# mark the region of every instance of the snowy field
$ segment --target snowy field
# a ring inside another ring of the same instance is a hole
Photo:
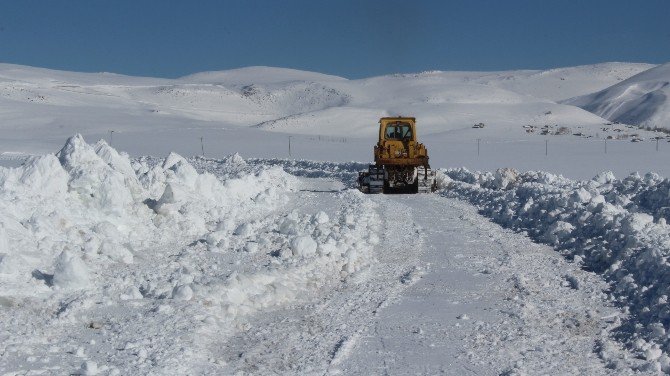
[[[58,374],[121,375],[166,374],[589,374],[670,374],[668,275],[670,200],[670,140],[666,134],[668,65],[608,63],[544,71],[482,72],[429,72],[351,80],[309,72],[260,67],[198,74],[173,80],[64,72],[0,64],[0,166],[0,234],[0,375]],[[379,117],[398,114],[417,116],[420,137],[427,145],[441,188],[433,195],[365,195],[353,189],[358,172],[370,162]]]
[[[584,97],[601,90],[627,90],[631,97],[616,97],[631,106],[652,90],[653,98],[663,98],[669,79],[667,65],[605,63],[596,65],[540,71],[474,72],[428,72],[353,80],[316,73],[265,67],[253,67],[221,72],[207,72],[172,80],[123,76],[106,73],[72,73],[5,64],[0,65],[0,164],[15,165],[22,156],[57,152],[68,137],[80,132],[87,140],[103,139],[134,157],[146,155],[162,156],[174,151],[186,156],[202,155],[219,158],[239,152],[243,157],[284,158],[347,162],[369,160],[377,129],[377,121],[381,116],[408,115],[417,117],[420,135],[428,144],[433,165],[437,167],[465,167],[471,170],[491,170],[507,167],[555,172],[574,179],[588,179],[603,171],[611,170],[618,176],[653,171],[665,176],[670,175],[666,161],[670,153],[670,140],[665,133],[640,130],[636,125],[667,129],[665,100],[653,99],[645,108],[646,119],[621,116],[610,111],[590,112],[568,103],[573,102],[586,109],[601,108]],[[630,124],[613,124],[621,119],[632,120]],[[482,121],[486,128],[472,128]],[[291,140],[291,156],[288,151],[289,136]]]

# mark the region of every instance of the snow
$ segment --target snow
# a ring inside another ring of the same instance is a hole
[[[668,130],[668,124],[670,120],[670,103],[668,99],[670,92],[670,64],[664,64],[640,73],[603,90],[590,94],[566,100],[564,103],[577,106],[609,120],[651,128],[657,128]]]
[[[292,69],[260,66],[254,66],[235,69],[224,71],[202,72],[182,77],[178,80],[190,83],[212,83],[235,84],[268,84],[299,81],[341,81],[346,79],[340,77],[313,72],[309,72]]]
[[[0,185],[2,189],[2,248],[3,292],[15,294],[35,294],[30,281],[30,272],[53,270],[53,276],[48,284],[63,288],[86,287],[90,284],[87,264],[94,263],[98,269],[108,261],[131,264],[147,245],[165,243],[190,235],[206,233],[209,226],[220,226],[215,219],[227,216],[226,221],[242,221],[255,205],[270,210],[282,200],[282,190],[291,189],[293,178],[276,169],[260,169],[255,173],[223,182],[210,174],[199,174],[187,161],[172,153],[162,168],[158,166],[149,169],[146,163],[136,163],[137,173],[127,155],[118,153],[102,141],[93,146],[86,143],[79,134],[70,138],[57,154],[34,158],[19,168],[0,168]],[[239,206],[244,202],[252,203],[251,207]]]
[[[73,253],[68,250],[64,250],[59,256],[54,267],[53,281],[53,285],[59,288],[81,288],[85,287],[90,283],[90,279],[88,269],[86,265],[79,256]]]
[[[317,243],[309,236],[298,236],[291,241],[291,245],[292,251],[294,256],[305,257],[309,257],[315,255],[317,250]]]
[[[558,101],[593,92],[596,87],[607,87],[618,83],[634,75],[655,67],[655,65],[639,63],[604,63],[591,65],[552,69],[544,71],[523,71],[516,74],[506,72],[484,76],[483,79],[491,82],[499,86],[519,93],[531,95],[535,97]]]
[[[402,114],[418,117],[419,136],[429,147],[433,167],[463,166],[475,170],[493,170],[507,166],[522,170],[544,170],[583,180],[609,168],[620,175],[638,171],[653,171],[665,175],[670,173],[664,159],[670,151],[664,137],[657,153],[653,138],[665,135],[624,124],[608,124],[608,120],[562,101],[566,98],[597,92],[655,66],[635,63],[604,63],[593,65],[538,71],[472,72],[428,72],[351,80],[310,72],[264,67],[252,67],[220,72],[208,72],[175,80],[132,77],[101,73],[74,73],[3,64],[0,71],[0,165],[15,167],[30,156],[52,153],[62,147],[62,141],[76,132],[91,140],[105,139],[107,143],[135,157],[165,155],[174,152],[186,156],[203,155],[220,158],[237,152],[246,158],[290,158],[335,162],[366,161],[370,159],[370,146],[375,140],[378,119],[382,116]],[[486,123],[486,128],[471,128],[476,123]],[[542,135],[544,126],[551,127],[548,135]],[[545,159],[545,141],[549,151]]]
[[[666,298],[669,285],[665,277],[668,273],[665,259],[670,252],[670,241],[667,207],[670,197],[667,193],[670,181],[655,174],[640,175],[634,174],[619,180],[610,173],[603,173],[588,181],[574,181],[544,172],[511,173],[507,171],[487,172],[471,172],[464,169],[444,170],[441,180],[445,195],[463,198],[478,206],[483,214],[503,226],[527,233],[531,238],[550,245],[568,257],[575,259],[586,268],[600,274],[612,284],[612,299],[625,306],[630,314],[618,329],[631,347],[645,354],[653,347],[651,354],[664,353],[667,357],[670,347],[665,336],[659,334],[665,332],[664,321],[667,316]],[[499,176],[513,177],[504,185],[498,184]],[[581,286],[569,278],[569,282],[577,289]]]
[[[587,112],[564,99],[638,83],[629,100],[646,90],[661,91],[665,65],[608,63],[543,71],[475,72],[426,72],[351,80],[312,72],[263,67],[201,73],[173,80],[131,77],[104,73],[82,74],[3,64],[0,68],[0,214],[0,370],[9,374],[326,374],[349,373],[620,374],[670,372],[667,319],[670,185],[665,138],[659,146],[646,140],[665,135],[626,124],[610,124],[605,114]],[[420,139],[427,144],[442,189],[437,195],[365,195],[354,189],[358,171],[366,169],[380,116],[400,114],[418,117]],[[652,99],[635,107],[661,117],[666,110]]]
[[[292,193],[301,183],[277,167],[248,164],[237,155],[216,163],[221,175],[197,171],[185,158],[173,153],[160,162],[145,158],[134,162],[102,141],[90,146],[80,135],[74,135],[56,155],[39,156],[16,168],[0,168],[2,203],[2,267],[0,295],[12,305],[17,304],[16,310],[3,310],[4,351],[13,354],[3,358],[2,369],[10,370],[30,369],[39,372],[39,365],[20,360],[42,336],[60,336],[67,345],[99,348],[98,354],[107,354],[119,342],[148,333],[132,321],[142,311],[153,316],[175,312],[180,327],[194,333],[213,325],[223,337],[235,326],[243,325],[249,314],[276,309],[338,284],[363,279],[373,260],[372,249],[377,242],[378,221],[373,204],[356,191],[337,192],[337,201],[344,204],[342,211],[303,213],[285,208]],[[82,372],[95,373],[111,361],[121,373],[144,373],[142,366],[123,365],[125,353],[110,355],[115,360],[83,351],[77,351],[45,363],[69,373],[83,361]],[[41,335],[26,339],[21,333],[25,326],[11,324],[23,311],[28,300],[45,310],[54,309],[55,316],[32,315],[28,323]],[[172,342],[153,349],[141,348],[137,356],[146,359],[179,350],[190,341],[196,348],[201,339],[194,337],[184,342]],[[91,316],[115,322],[113,341],[89,341],[87,332],[72,327],[111,330],[107,325],[88,320]],[[195,360],[186,361],[197,354],[187,353],[158,364],[161,370],[173,369],[173,361],[192,371]],[[59,322],[55,329],[38,323],[45,319]],[[206,316],[191,323],[193,314]],[[195,303],[184,313],[182,304]]]
[[[651,319],[649,332],[630,345],[645,361],[633,360],[607,333],[625,329],[577,312],[559,328],[543,319],[551,315],[561,316],[566,306],[581,307],[630,320],[603,299],[604,281],[557,257],[536,257],[517,250],[534,246],[524,235],[504,233],[489,241],[480,235],[498,233],[468,206],[436,196],[367,196],[341,185],[351,183],[359,164],[247,159],[235,154],[221,160],[201,158],[186,159],[172,152],[165,160],[147,157],[133,160],[101,141],[92,146],[75,134],[56,155],[40,156],[17,168],[2,168],[3,228],[6,232],[6,257],[25,259],[8,275],[0,275],[3,302],[3,353],[2,368],[14,373],[22,370],[113,374],[224,373],[246,372],[275,373],[345,372],[378,368],[363,344],[379,335],[368,332],[376,320],[390,320],[387,325],[398,328],[397,316],[378,315],[381,309],[389,311],[425,282],[441,291],[458,268],[443,275],[435,271],[455,265],[474,273],[476,281],[464,290],[451,290],[454,312],[451,316],[459,337],[429,348],[437,354],[443,350],[478,369],[525,372],[551,368],[557,372],[578,371],[597,373],[606,366],[620,370],[664,367],[663,323]],[[493,192],[514,191],[525,178],[564,187],[577,183],[549,174],[528,175],[510,169],[476,175],[460,169],[441,176],[441,184],[480,184]],[[624,184],[607,174],[565,196],[577,203],[594,202],[601,206],[613,199],[600,188],[629,190],[628,202],[643,202],[648,193],[668,184],[662,178],[651,176]],[[564,333],[560,328],[591,323],[609,328],[582,337],[581,342],[558,342]],[[630,232],[645,232],[656,225],[653,214],[631,216],[622,226]],[[415,339],[433,338],[444,326],[415,318]],[[521,289],[508,298],[469,290],[475,286],[490,290],[481,278],[494,278],[500,292]],[[566,217],[560,225],[549,228],[553,236],[564,238],[574,229]],[[478,258],[462,257],[463,248],[474,238],[480,239]],[[443,356],[427,357],[426,370],[441,369]],[[297,175],[320,174],[321,179],[298,178],[287,173],[278,164]],[[551,325],[553,342],[536,342],[548,329]],[[492,346],[503,346],[499,357],[479,357],[493,351]],[[437,292],[427,295],[429,306],[443,300]],[[524,331],[525,336],[501,338],[501,332]],[[505,248],[494,256],[488,251],[504,239]],[[40,341],[45,337],[59,339],[57,348]],[[422,347],[403,341],[397,350]],[[553,291],[547,281],[574,292]],[[28,300],[43,313],[29,314]],[[27,361],[28,354],[37,354],[44,362]],[[627,278],[627,293],[640,294],[632,285]],[[42,174],[57,177],[45,186]],[[597,342],[609,350],[591,352]],[[647,292],[647,299],[663,299],[659,294]],[[451,243],[454,250],[444,253],[442,245]],[[469,223],[467,230],[456,229],[461,221]],[[581,263],[588,265],[593,261],[584,253]],[[535,288],[547,295],[522,293]],[[510,312],[524,319],[508,321]],[[554,349],[536,353],[526,352],[536,348]],[[16,326],[18,317],[27,317],[28,321]],[[24,327],[36,334],[23,336]],[[580,361],[565,363],[566,356]]]
[[[193,291],[189,285],[177,285],[173,290],[171,295],[172,299],[181,300],[187,301],[192,299],[194,294]]]

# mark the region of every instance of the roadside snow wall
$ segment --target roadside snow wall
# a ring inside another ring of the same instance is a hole
[[[537,241],[549,244],[587,269],[603,275],[612,284],[611,297],[628,310],[629,314],[620,327],[632,348],[639,350],[642,356],[658,361],[665,372],[670,371],[670,337],[666,334],[670,327],[670,306],[667,299],[670,294],[670,229],[668,225],[670,201],[670,181],[650,173],[642,177],[636,173],[618,181],[612,173],[603,173],[587,181],[574,181],[545,172],[520,172],[510,169],[501,169],[494,172],[472,172],[461,168],[441,170],[438,177],[443,195],[464,199],[479,207],[481,213],[502,226],[525,232]]]
[[[276,158],[265,159],[257,158],[250,158],[245,161],[251,165],[264,166],[276,166],[280,167],[285,171],[295,176],[311,178],[330,178],[340,180],[349,188],[357,188],[358,171],[367,171],[370,163],[350,162],[331,162],[304,160],[278,159]],[[196,157],[195,164],[197,168],[199,164],[209,162],[208,166],[212,167],[212,163],[218,160]],[[217,168],[216,172],[218,176],[219,172],[226,173],[224,165],[223,168]]]
[[[79,135],[69,138],[58,154],[32,158],[19,168],[0,168],[0,296],[34,295],[55,290],[80,289],[95,286],[95,271],[114,263],[131,264],[148,249],[168,244],[179,244],[190,238],[204,236],[214,230],[272,210],[285,201],[285,192],[293,190],[297,179],[278,168],[248,167],[241,174],[239,165],[237,176],[222,180],[209,173],[199,174],[188,161],[174,153],[152,168],[143,160],[132,162],[127,155],[121,154],[102,141],[90,146]]]

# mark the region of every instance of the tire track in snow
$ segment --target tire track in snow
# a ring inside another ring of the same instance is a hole
[[[410,196],[379,196],[376,200],[412,207],[413,220],[422,227],[427,241],[420,260],[431,265],[423,278],[404,292],[397,302],[385,308],[362,335],[357,347],[340,368],[349,374],[525,374],[630,374],[635,362],[609,335],[614,324],[611,318],[622,314],[604,301],[606,284],[600,277],[566,261],[549,247],[534,243],[528,237],[501,228],[479,215],[474,207],[462,202],[437,196],[414,195]]]
[[[337,374],[342,372],[340,366],[354,351],[361,333],[373,322],[373,318],[401,292],[410,282],[403,283],[401,279],[410,271],[417,269],[422,237],[411,220],[411,216],[401,215],[387,216],[391,213],[407,213],[411,208],[390,207],[388,202],[380,202],[377,210],[380,214],[381,228],[393,228],[395,231],[379,233],[380,243],[374,248],[375,260],[368,271],[330,290],[324,290],[298,303],[270,312],[261,312],[249,318],[246,330],[240,331],[222,344],[219,356],[227,362],[230,373],[240,372],[259,374]],[[298,193],[296,210],[332,210],[340,205],[339,211],[347,210],[347,202],[338,202],[337,194],[324,189]]]

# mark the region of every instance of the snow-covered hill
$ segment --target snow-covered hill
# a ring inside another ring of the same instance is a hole
[[[623,63],[613,62],[590,65],[553,69],[542,71],[529,71],[503,72],[498,74],[486,75],[481,78],[480,82],[501,87],[515,92],[556,101],[592,92],[599,87],[606,87],[622,81],[629,77],[654,67],[656,65],[639,63]]]
[[[485,122],[499,132],[506,132],[523,124],[597,125],[602,119],[578,108],[553,102],[556,100],[597,91],[650,67],[643,64],[609,63],[599,65],[542,71],[480,72],[429,72],[351,80],[312,72],[266,67],[251,67],[219,72],[204,72],[173,80],[131,77],[104,73],[74,73],[4,64],[0,66],[0,131],[32,129],[47,134],[64,127],[63,138],[75,131],[91,132],[97,129],[103,133],[110,129],[136,131],[142,129],[161,130],[180,127],[185,123],[208,122],[197,126],[214,128],[224,126],[256,126],[266,130],[313,134],[358,136],[374,134],[376,119],[383,115],[411,114],[422,120],[423,133],[436,133],[469,128],[473,123]],[[546,116],[547,113],[561,113],[566,116]],[[335,121],[341,113],[344,121]]]
[[[670,62],[640,73],[606,89],[590,94],[566,100],[562,103],[578,106],[597,115],[610,120],[624,123],[633,124],[649,128],[661,128],[670,130],[670,79]]]
[[[313,72],[284,68],[257,66],[220,71],[202,72],[182,77],[178,80],[187,83],[197,83],[210,84],[215,83],[231,85],[265,84],[280,83],[298,81],[324,82],[335,81],[343,81],[347,79],[341,77]]]
[[[288,137],[292,137],[291,157],[336,161],[369,160],[379,117],[399,114],[415,116],[419,123],[419,135],[429,146],[432,162],[437,166],[464,166],[474,169],[509,167],[538,170],[547,169],[578,178],[587,178],[605,169],[615,169],[616,173],[653,169],[664,174],[664,169],[628,156],[644,153],[645,145],[629,145],[637,130],[604,128],[608,121],[590,112],[557,100],[599,91],[651,67],[647,64],[621,63],[605,63],[594,65],[538,71],[470,72],[428,72],[390,75],[354,80],[312,72],[270,67],[250,67],[218,72],[205,72],[175,79],[136,77],[105,73],[74,73],[0,63],[0,160],[56,151],[67,137],[79,133],[92,140],[104,139],[132,155],[160,155],[174,151],[187,155],[224,156],[237,151],[246,157],[288,157]],[[610,144],[608,158],[601,158],[602,145],[591,143],[614,134],[621,142]],[[535,159],[546,154],[545,138],[553,134],[549,151],[553,158]],[[485,129],[473,129],[473,123],[486,123]],[[641,133],[634,138],[649,139],[654,135]],[[566,165],[584,167],[578,173]],[[471,158],[473,152],[482,154],[480,159]],[[477,148],[477,140],[481,140],[481,152]]]

